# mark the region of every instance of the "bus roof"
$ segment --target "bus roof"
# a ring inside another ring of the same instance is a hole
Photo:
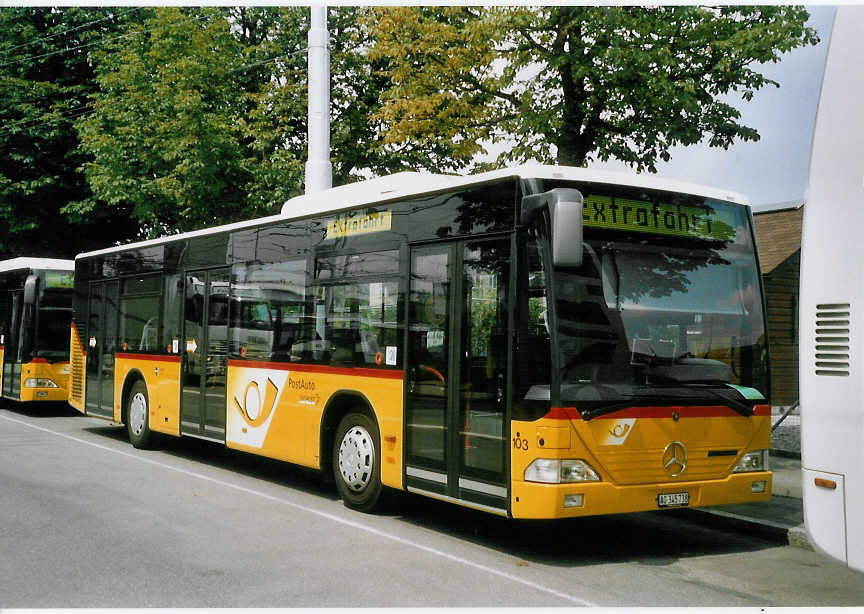
[[[74,271],[74,260],[43,258],[18,257],[16,258],[0,261],[0,272],[4,272],[25,269],[53,270],[70,271]]]
[[[649,175],[549,165],[525,165],[465,176],[410,172],[404,172],[335,187],[320,192],[298,196],[285,202],[280,214],[195,231],[78,254],[75,259],[125,250],[133,246],[137,248],[159,245],[173,241],[246,228],[281,220],[297,219],[328,213],[335,213],[363,206],[505,179],[511,177],[525,180],[538,179],[576,181],[618,185],[675,192],[749,205],[747,198],[736,192]]]
[[[465,176],[456,176],[425,173],[405,172],[332,188],[328,190],[296,197],[287,201],[282,208],[282,216],[287,217],[300,217],[351,208],[383,201],[409,197],[511,177],[527,180],[533,179],[566,180],[620,185],[684,193],[743,204],[750,204],[743,195],[730,191],[648,175],[560,166],[538,165],[525,165]]]

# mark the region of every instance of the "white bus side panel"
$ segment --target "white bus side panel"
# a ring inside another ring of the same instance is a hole
[[[864,569],[864,515],[860,510],[864,497],[861,443],[864,439],[864,292],[862,288],[862,263],[864,259],[864,70],[860,61],[864,54],[864,7],[838,7],[826,63],[814,133],[802,243],[800,321],[800,367],[802,427],[802,459],[805,521],[809,536],[818,550],[847,562],[853,568]],[[815,477],[833,479],[838,486],[833,490],[815,485]]]

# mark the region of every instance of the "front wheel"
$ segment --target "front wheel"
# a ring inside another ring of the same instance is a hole
[[[345,506],[358,511],[371,512],[380,506],[382,497],[380,438],[378,427],[374,420],[362,413],[352,413],[345,416],[340,422],[333,445],[333,466],[336,485]]]
[[[150,446],[153,434],[149,427],[149,401],[144,381],[138,380],[133,385],[128,398],[126,417],[127,429],[130,441],[135,448],[144,449]]]

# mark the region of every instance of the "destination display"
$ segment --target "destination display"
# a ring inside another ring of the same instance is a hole
[[[48,288],[73,288],[74,284],[74,273],[71,271],[45,271],[45,286]]]
[[[591,227],[642,232],[712,240],[733,241],[736,235],[735,211],[727,209],[718,209],[707,206],[693,206],[658,203],[601,195],[589,195],[584,197],[583,218],[585,226]]]
[[[391,211],[387,210],[386,211],[372,212],[356,215],[340,217],[335,220],[328,222],[326,239],[332,239],[356,235],[387,231],[391,230],[392,216]]]

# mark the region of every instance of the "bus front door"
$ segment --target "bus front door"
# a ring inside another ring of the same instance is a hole
[[[230,269],[186,271],[184,287],[184,340],[182,374],[181,433],[193,436],[224,442],[225,436],[228,343],[227,336]]]
[[[10,292],[9,298],[11,311],[8,316],[9,325],[4,328],[2,343],[4,346],[2,388],[2,396],[18,399],[20,391],[20,370],[21,366],[18,357],[23,291]]]
[[[510,239],[502,238],[419,247],[412,250],[409,296],[406,413],[407,428],[405,478],[409,490],[466,502],[474,506],[501,513],[506,512],[508,497],[507,399],[509,307],[508,288],[510,281]]]
[[[87,415],[114,418],[114,367],[117,338],[118,319],[119,281],[91,283],[90,290],[86,338],[88,343],[86,361],[87,368],[85,405]]]

